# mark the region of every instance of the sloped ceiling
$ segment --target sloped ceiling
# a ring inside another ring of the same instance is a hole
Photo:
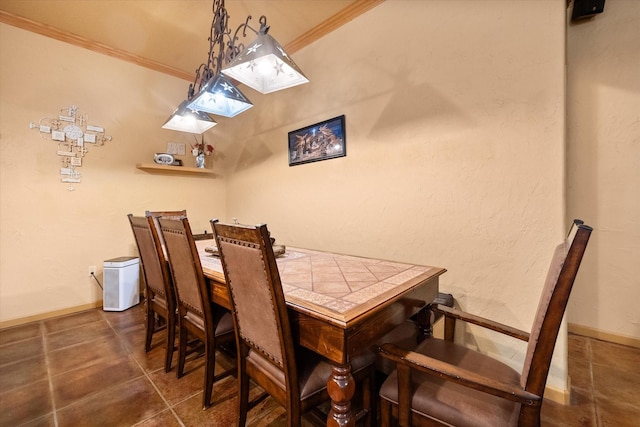
[[[0,21],[84,47],[115,56],[186,79],[191,79],[197,67],[206,60],[209,49],[208,39],[213,15],[213,0],[94,0],[0,0]],[[291,54],[382,2],[381,0],[227,0],[226,7],[229,17],[229,28],[233,31],[251,15],[250,25],[257,30],[261,14],[266,16],[271,35]],[[253,39],[253,35],[247,34],[247,43]]]

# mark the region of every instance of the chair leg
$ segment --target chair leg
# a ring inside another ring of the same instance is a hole
[[[167,320],[167,341],[166,345],[165,368],[165,372],[169,372],[171,368],[172,360],[175,347],[175,316],[171,316],[170,313]]]
[[[246,363],[242,357],[238,357],[238,427],[245,427],[249,408],[249,378],[246,371]]]
[[[203,409],[208,409],[211,405],[212,388],[214,382],[215,364],[215,344],[206,342],[205,345],[205,370],[204,381],[203,404]]]
[[[391,403],[384,399],[380,399],[380,424],[379,422],[380,427],[390,427],[392,418],[392,407]]]
[[[377,423],[377,397],[376,374],[375,365],[370,368],[370,372],[368,376],[366,387],[366,392],[364,388],[362,393],[365,393],[363,400],[366,408],[368,408],[368,421],[367,423],[369,427],[374,427]]]
[[[151,306],[151,302],[147,300],[146,305],[146,329],[145,348],[145,352],[149,352],[151,348],[152,336],[154,332],[155,328],[155,314]]]
[[[287,427],[301,427],[302,415],[300,408],[300,405],[291,403],[287,401],[288,405],[286,408],[287,414]]]
[[[186,356],[187,338],[188,333],[186,329],[182,326],[179,320],[179,338],[178,355],[177,378],[181,378],[184,374],[184,368]]]

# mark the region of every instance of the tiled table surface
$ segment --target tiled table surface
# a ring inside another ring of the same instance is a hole
[[[286,299],[289,304],[296,304],[328,316],[335,320],[347,322],[362,314],[383,301],[432,277],[438,276],[446,271],[442,268],[409,264],[329,253],[297,248],[287,248],[285,254],[277,258],[277,262]],[[215,244],[212,240],[196,242],[205,274],[224,280],[220,260],[204,250]]]

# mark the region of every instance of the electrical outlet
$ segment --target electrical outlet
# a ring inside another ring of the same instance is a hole
[[[96,273],[96,266],[90,266],[88,267],[88,271],[89,277],[90,277]]]

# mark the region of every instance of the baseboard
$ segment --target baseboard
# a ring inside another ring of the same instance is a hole
[[[0,329],[2,329],[20,325],[36,321],[44,320],[55,317],[79,312],[103,306],[103,301],[99,300],[92,303],[81,305],[39,314],[0,322]]]
[[[568,381],[568,386],[567,390],[560,389],[555,387],[547,386],[545,387],[544,398],[545,400],[549,400],[563,405],[570,405],[570,389],[571,389],[570,385],[571,381],[569,376]]]
[[[625,335],[617,334],[577,324],[568,323],[568,332],[571,333],[601,340],[624,345],[636,348],[640,348],[640,339]]]

